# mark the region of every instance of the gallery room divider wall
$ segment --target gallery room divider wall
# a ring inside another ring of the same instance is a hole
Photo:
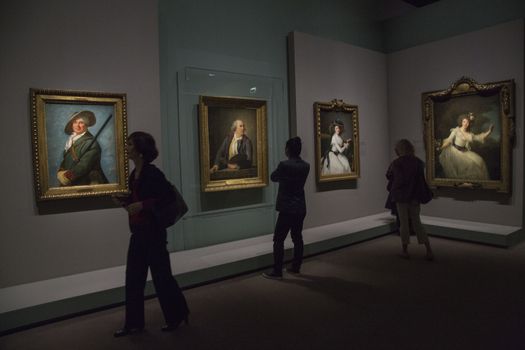
[[[164,164],[171,177],[180,185],[189,200],[191,211],[172,237],[172,249],[177,250],[186,249],[251,237],[271,232],[275,214],[273,204],[276,188],[273,184],[261,189],[239,190],[214,193],[200,193],[198,122],[197,104],[199,95],[224,96],[263,99],[268,101],[268,168],[270,172],[284,156],[284,144],[290,135],[287,51],[286,35],[298,26],[319,34],[357,42],[361,45],[379,50],[382,43],[380,25],[367,15],[366,7],[345,1],[333,1],[329,7],[317,2],[271,1],[263,3],[236,1],[217,2],[208,0],[191,3],[184,1],[159,1],[161,82],[161,102],[164,150],[172,162]],[[299,134],[308,143],[313,134]],[[310,124],[311,112],[304,116]],[[184,31],[180,28],[192,28]]]
[[[282,80],[260,76],[192,68],[186,68],[178,73],[178,99],[180,138],[179,149],[185,151],[180,153],[181,183],[186,200],[192,211],[182,220],[183,240],[183,249],[191,249],[266,234],[272,231],[275,213],[274,207],[275,187],[271,185],[259,188],[213,192],[202,192],[200,178],[200,168],[199,123],[198,112],[199,96],[231,96],[263,100],[266,101],[267,140],[268,150],[268,163],[271,169],[283,153],[283,135],[277,129],[287,129],[287,120],[279,117],[283,110],[284,89]],[[253,130],[247,130],[248,135],[253,138]]]
[[[308,228],[384,212],[385,194],[384,176],[389,160],[387,151],[389,138],[387,106],[386,73],[386,54],[327,39],[321,38],[298,32],[289,34],[290,50],[293,54],[291,66],[295,80],[290,82],[294,92],[291,99],[295,109],[295,126],[298,134],[304,137],[304,157],[310,162],[312,169],[306,188],[308,207],[310,211],[305,223]],[[316,184],[314,167],[316,163],[314,147],[314,111],[313,106],[315,102],[329,102],[334,99],[339,99],[348,104],[357,105],[359,117],[359,141],[361,173],[357,180],[333,182],[327,185]]]

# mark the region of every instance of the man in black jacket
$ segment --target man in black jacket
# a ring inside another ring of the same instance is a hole
[[[288,272],[298,274],[301,266],[303,253],[303,243],[302,234],[303,222],[306,215],[306,206],[304,190],[304,186],[309,173],[310,165],[300,158],[301,148],[301,140],[298,136],[288,140],[286,144],[285,152],[288,159],[280,162],[277,168],[271,175],[272,182],[279,182],[279,187],[276,205],[276,210],[280,212],[275,227],[273,240],[274,242],[273,246],[274,266],[271,272],[263,273],[263,277],[273,279],[282,279],[282,274],[284,251],[284,241],[290,230],[294,248],[293,261],[291,267],[287,269]]]

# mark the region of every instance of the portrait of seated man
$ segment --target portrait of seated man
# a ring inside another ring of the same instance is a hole
[[[232,177],[232,172],[237,171],[241,172],[240,176],[247,176],[245,169],[249,169],[253,167],[253,149],[252,142],[246,134],[246,127],[244,121],[239,119],[232,123],[230,133],[224,139],[216,154],[213,165],[210,170],[210,174],[215,174],[214,178],[221,177],[220,172],[227,172],[228,175],[224,174],[224,176]]]

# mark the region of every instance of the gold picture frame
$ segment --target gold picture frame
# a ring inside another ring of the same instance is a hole
[[[462,77],[445,90],[427,92],[422,94],[424,133],[426,152],[426,175],[430,187],[448,187],[495,190],[504,193],[511,193],[512,150],[515,132],[514,116],[514,80],[510,80],[481,84],[468,77]]]
[[[125,145],[127,136],[127,123],[126,94],[116,93],[88,92],[38,89],[30,89],[30,100],[34,181],[36,200],[41,201],[101,196],[127,192],[129,188],[128,183],[128,159]]]
[[[358,106],[345,103],[341,100],[335,99],[329,102],[314,102],[314,109],[315,151],[316,157],[315,161],[317,182],[322,183],[349,180],[357,180],[360,176],[359,135]]]
[[[212,192],[263,187],[268,185],[267,148],[267,102],[262,100],[232,97],[200,96],[199,103],[200,170],[201,176],[201,188],[203,192]]]

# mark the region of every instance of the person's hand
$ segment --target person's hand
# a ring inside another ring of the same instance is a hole
[[[72,180],[73,180],[74,176],[75,177],[73,172],[69,170],[68,170],[64,172],[64,175],[67,179]]]
[[[446,140],[448,139],[446,139],[442,141],[441,144],[438,149],[440,151],[441,151],[448,147],[453,143],[450,142]],[[439,145],[440,141],[441,140],[436,140],[436,143]]]
[[[212,174],[219,170],[219,169],[218,165],[214,165],[210,170],[211,175]]]
[[[118,194],[113,194],[111,197],[112,201],[116,204],[120,206],[124,206],[126,205],[126,201],[127,197],[126,195]]]
[[[64,186],[70,186],[71,184],[71,179],[65,174],[69,172],[66,170],[61,170],[57,172],[57,178],[61,185]]]
[[[229,170],[238,170],[240,169],[239,165],[231,163],[227,163],[229,164],[227,166]]]
[[[128,210],[129,215],[134,215],[140,212],[143,208],[143,203],[141,202],[133,202],[126,207],[127,212]]]
[[[348,143],[348,145],[351,141],[352,143],[352,139],[348,138],[350,139],[345,140],[344,143]]]
[[[113,202],[117,205],[122,206],[122,202],[120,198],[118,196],[114,195],[112,195],[111,198]]]

